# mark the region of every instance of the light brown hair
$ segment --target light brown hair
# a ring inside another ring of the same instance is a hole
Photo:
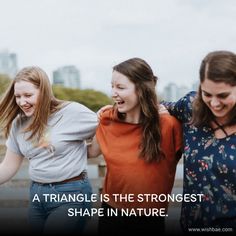
[[[26,67],[19,71],[9,86],[7,90],[1,99],[0,104],[0,123],[6,137],[8,137],[13,120],[18,116],[23,116],[23,113],[17,104],[15,99],[14,92],[14,87],[16,82],[22,81],[26,81],[32,83],[35,87],[39,89],[39,95],[34,114],[32,117],[32,121],[28,127],[23,132],[31,132],[29,139],[32,139],[35,135],[39,139],[42,135],[44,130],[47,125],[48,119],[51,114],[61,108],[61,104],[64,102],[59,100],[54,97],[51,85],[48,77],[46,73],[42,69],[38,67],[33,66],[31,67]]]

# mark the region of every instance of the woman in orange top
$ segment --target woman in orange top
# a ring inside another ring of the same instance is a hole
[[[164,232],[165,224],[165,214],[167,213],[168,201],[163,201],[163,195],[166,196],[171,193],[174,181],[177,162],[181,156],[182,136],[181,126],[176,119],[168,114],[159,115],[158,110],[159,105],[155,89],[157,78],[154,74],[150,66],[143,60],[139,58],[132,58],[121,63],[113,67],[112,80],[112,97],[114,101],[114,107],[105,111],[102,115],[94,138],[88,149],[89,157],[95,157],[103,153],[107,166],[107,172],[105,178],[103,189],[104,200],[101,205],[104,210],[104,216],[100,217],[98,229],[99,233],[105,235],[109,234],[134,233],[134,231],[141,233],[146,233],[155,231]],[[161,199],[157,198],[162,195]]]

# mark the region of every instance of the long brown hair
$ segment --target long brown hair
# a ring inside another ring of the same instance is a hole
[[[150,66],[143,60],[139,58],[132,58],[112,67],[114,68],[112,69],[128,77],[135,85],[136,90],[141,108],[141,124],[143,133],[142,134],[142,138],[140,146],[140,158],[142,158],[147,162],[158,161],[162,158],[164,154],[161,150],[160,144],[161,140],[160,121],[158,110],[158,102],[155,87],[157,79],[154,75],[152,70]],[[118,116],[121,120],[125,118],[125,114],[119,113],[118,111]]]
[[[228,51],[215,51],[208,54],[203,60],[201,64],[199,74],[200,72],[200,82],[202,83],[206,78],[216,83],[223,82],[232,86],[236,86],[236,54]],[[208,125],[213,119],[214,121],[214,116],[210,110],[204,102],[202,98],[202,94],[201,85],[199,87],[198,94],[193,104],[193,114],[192,118],[191,123],[196,126]],[[236,105],[230,114],[230,118],[227,125],[236,124]]]
[[[23,116],[23,113],[17,104],[15,99],[14,92],[14,87],[16,82],[22,81],[26,81],[32,83],[35,87],[39,89],[39,95],[34,114],[32,117],[32,121],[28,127],[23,132],[31,132],[29,139],[32,139],[35,135],[39,139],[42,135],[44,130],[47,125],[48,119],[51,114],[60,108],[60,105],[64,102],[59,100],[54,97],[48,76],[42,69],[38,67],[33,66],[31,67],[26,67],[19,71],[3,96],[0,102],[0,123],[6,137],[8,137],[13,120],[18,116]]]

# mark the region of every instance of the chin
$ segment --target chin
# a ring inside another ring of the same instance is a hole
[[[227,117],[227,114],[214,114],[215,117],[221,119],[227,119],[228,115]]]
[[[34,114],[32,113],[25,113],[26,118],[27,117],[30,117]]]
[[[126,113],[126,111],[122,109],[118,109],[118,112],[122,113]]]

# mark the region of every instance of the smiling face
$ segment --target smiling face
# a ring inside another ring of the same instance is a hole
[[[229,84],[222,82],[214,82],[208,79],[206,79],[201,83],[202,97],[202,98],[204,102],[208,107],[219,122],[223,123],[222,124],[227,122],[230,115],[231,110],[233,109],[236,104],[236,86],[233,86]]]
[[[31,83],[26,81],[21,81],[15,83],[14,90],[14,94],[16,101],[17,104],[27,117],[31,117],[35,112],[36,106],[38,100],[39,94],[39,89],[35,87],[36,86]]]
[[[128,77],[114,70],[112,74],[112,83],[111,81],[112,87],[112,97],[117,106],[118,111],[121,113],[126,113],[127,120],[128,118],[132,122],[137,123],[139,122],[140,112],[140,107],[137,93],[136,92],[135,84],[133,82],[132,83]]]

